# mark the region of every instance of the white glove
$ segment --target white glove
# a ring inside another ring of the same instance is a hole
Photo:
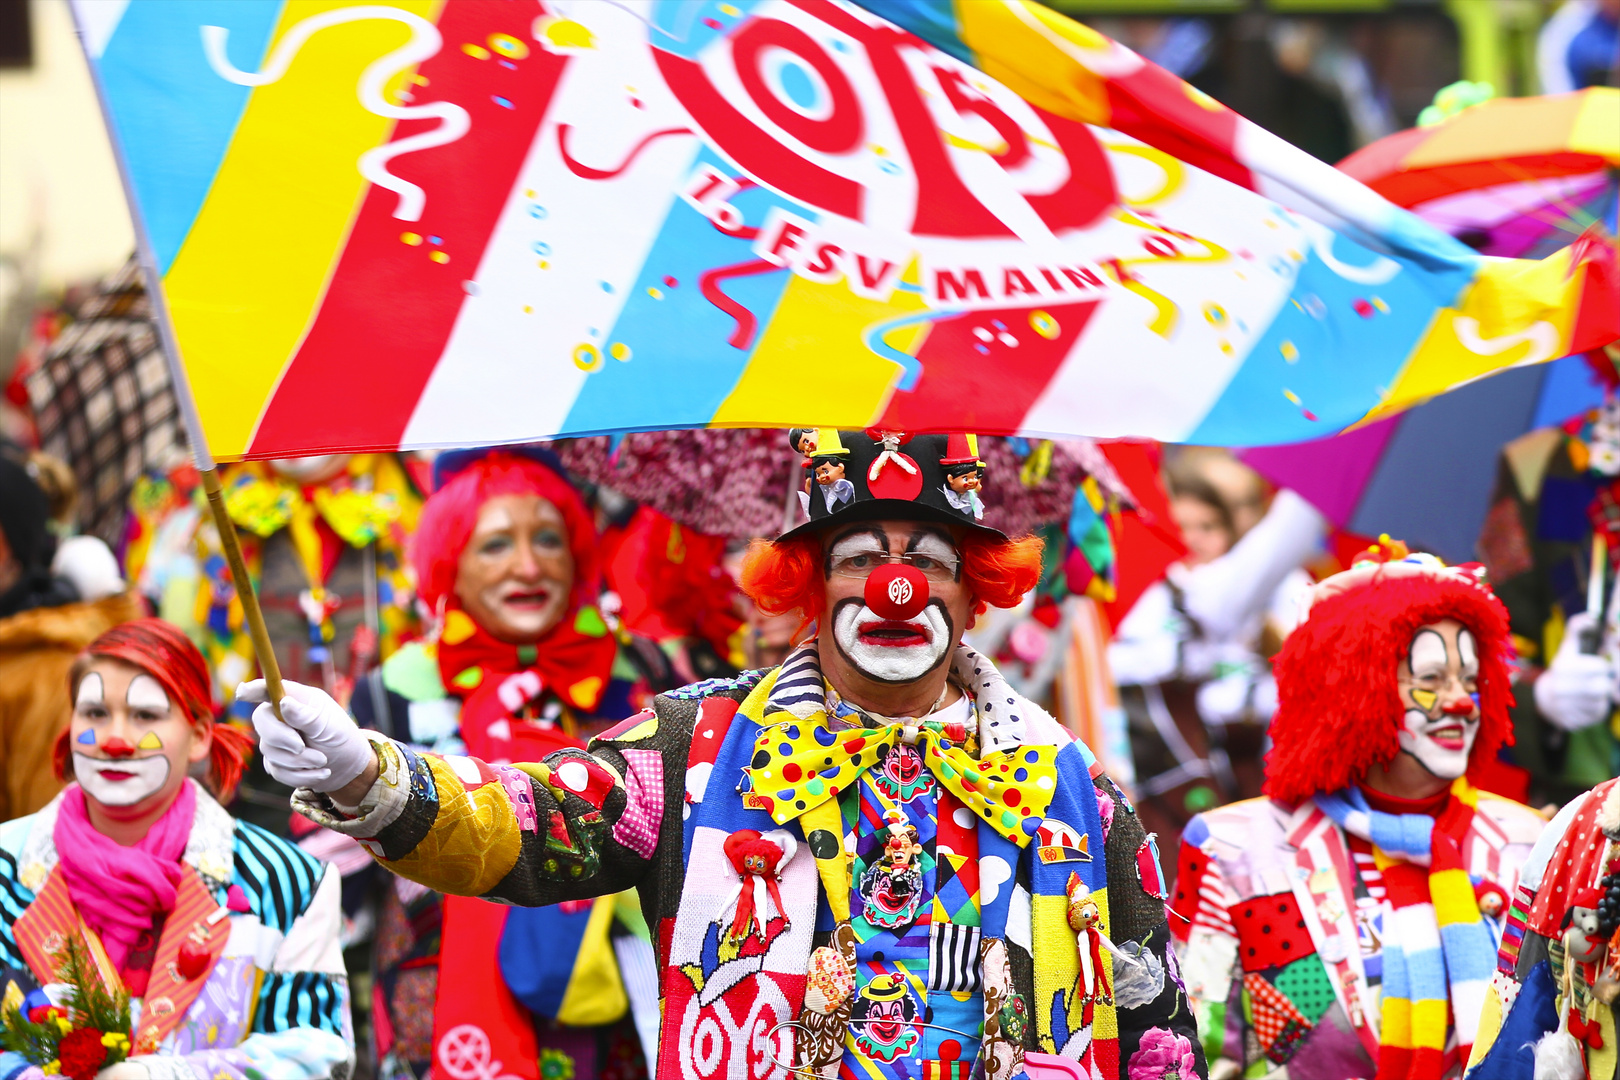
[[[1552,663],[1535,681],[1534,690],[1536,705],[1543,716],[1565,731],[1574,731],[1590,727],[1604,720],[1609,713],[1614,674],[1609,660],[1602,656],[1583,654],[1580,650],[1581,633],[1595,624],[1591,613],[1579,613],[1568,620],[1560,647]]]
[[[289,681],[283,683],[285,694],[280,703],[283,721],[278,719],[268,703],[265,680],[259,679],[241,684],[236,691],[237,700],[259,703],[252,716],[267,771],[279,782],[320,792],[338,791],[361,774],[375,757],[370,743],[345,710],[321,689]]]
[[[139,1057],[127,1059],[116,1064],[103,1068],[98,1071],[96,1080],[150,1080],[151,1074],[146,1065]]]

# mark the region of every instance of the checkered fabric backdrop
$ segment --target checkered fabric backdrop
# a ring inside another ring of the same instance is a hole
[[[145,468],[167,469],[183,460],[188,451],[177,405],[138,265],[132,259],[77,307],[70,322],[50,346],[38,369],[26,379],[43,450],[69,463],[80,486],[78,512],[80,529],[118,547],[123,533],[126,508],[133,482]]]

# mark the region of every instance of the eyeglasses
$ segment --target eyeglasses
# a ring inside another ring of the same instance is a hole
[[[888,563],[903,563],[911,566],[923,574],[931,582],[945,583],[955,580],[961,560],[953,557],[929,555],[915,552],[896,555],[876,550],[870,550],[839,557],[832,562],[831,573],[840,576],[865,580],[878,566]]]

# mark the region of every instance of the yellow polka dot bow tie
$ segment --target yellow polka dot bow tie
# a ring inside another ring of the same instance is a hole
[[[963,726],[927,721],[914,725],[892,724],[879,727],[831,731],[823,712],[803,720],[783,712],[766,718],[766,726],[756,741],[751,765],[745,767],[744,802],[748,808],[766,810],[778,824],[785,824],[854,785],[862,773],[879,764],[898,742],[913,742],[926,769],[951,793],[1004,837],[1022,848],[1043,820],[1055,786],[1055,746],[1021,746],[975,758],[963,748]]]

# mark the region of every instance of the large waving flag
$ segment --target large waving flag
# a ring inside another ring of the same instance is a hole
[[[1323,436],[1504,367],[1539,362],[1613,341],[1620,318],[1612,244],[1587,238],[1541,263],[1486,259],[1095,32],[1024,0],[621,0],[398,0],[357,5],[336,0],[73,0],[139,222],[143,261],[162,289],[173,351],[209,454],[221,460],[685,427],[811,425],[1104,436],[1254,445]]]

